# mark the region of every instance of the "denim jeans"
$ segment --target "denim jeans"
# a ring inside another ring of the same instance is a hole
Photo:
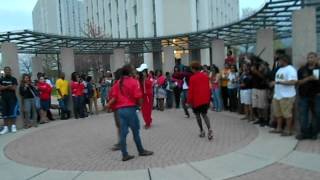
[[[166,107],[168,108],[172,108],[173,106],[173,92],[170,90],[166,90],[166,95],[167,93],[166,100]]]
[[[137,107],[133,106],[135,107],[126,107],[118,109],[117,112],[119,116],[120,124],[120,141],[121,151],[123,156],[127,156],[128,155],[126,142],[126,138],[129,131],[128,130],[129,126],[132,131],[134,139],[138,152],[141,153],[144,151],[140,137],[140,131],[139,133],[140,127],[139,118],[138,118],[136,110],[137,110]]]
[[[63,97],[59,99],[58,98],[59,106],[61,109],[63,113],[70,111],[68,109],[68,96],[65,96]]]
[[[220,88],[216,88],[218,89],[213,89],[211,90],[212,94],[212,103],[214,106],[216,111],[219,112],[222,110],[222,103],[221,96],[221,92]]]
[[[188,107],[186,106],[188,94],[188,89],[184,89],[181,94],[182,105],[185,113],[185,115],[190,116],[190,115],[188,111]]]
[[[72,96],[73,103],[74,107],[74,114],[76,118],[80,117],[84,117],[84,97],[82,96]]]
[[[316,135],[319,132],[320,128],[320,95],[313,97],[300,97],[300,99],[298,103],[299,109],[299,116],[300,126],[301,132],[304,136],[309,137]],[[312,113],[312,121],[309,120],[309,113],[310,109]]]
[[[24,111],[25,121],[24,123],[36,124],[37,122],[37,121],[34,114],[36,114],[35,99],[33,98],[28,98],[23,100],[24,104]]]

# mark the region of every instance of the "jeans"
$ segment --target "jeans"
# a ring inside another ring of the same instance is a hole
[[[37,122],[37,121],[34,114],[36,111],[35,103],[35,99],[33,98],[28,98],[23,100],[24,104],[24,110],[25,122],[23,123],[36,124]]]
[[[133,106],[135,107],[126,107],[118,109],[117,112],[119,116],[120,124],[120,142],[121,150],[123,157],[128,156],[126,141],[126,138],[129,131],[128,130],[129,126],[132,131],[135,143],[139,153],[142,153],[144,150],[140,137],[140,131],[139,133],[140,127],[139,118],[138,118],[136,110],[137,110],[137,107]]]
[[[300,99],[298,103],[299,111],[299,117],[301,133],[305,136],[308,137],[316,136],[320,129],[320,95],[313,97],[300,97]],[[309,110],[311,110],[312,114],[312,120],[310,123],[309,118]]]
[[[173,106],[173,92],[170,90],[166,90],[166,95],[167,93],[166,100],[166,107],[168,108],[172,108]]]
[[[183,108],[184,109],[185,115],[190,116],[189,112],[188,111],[188,107],[186,106],[188,94],[188,89],[184,89],[182,92],[182,97],[181,95]]]
[[[173,89],[174,91],[175,100],[176,108],[179,108],[180,106],[180,98],[182,89],[181,88],[177,86],[178,87],[176,87]]]
[[[72,96],[73,103],[74,107],[74,114],[76,118],[81,117],[81,118],[84,117],[84,97],[82,96]]]
[[[220,88],[216,88],[218,89],[213,89],[211,90],[212,94],[212,103],[214,106],[216,111],[219,112],[222,110],[222,103],[221,96],[221,92]]]
[[[60,109],[61,107],[62,113],[65,113],[69,111],[68,108],[68,96],[67,95],[65,96],[61,97],[63,98],[58,99],[59,105]]]

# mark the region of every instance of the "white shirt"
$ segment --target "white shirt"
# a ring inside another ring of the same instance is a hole
[[[275,86],[274,93],[274,98],[278,100],[285,98],[290,98],[296,96],[296,92],[295,85],[287,85],[277,84],[276,82]],[[275,82],[297,80],[297,72],[295,68],[291,65],[287,65],[289,66],[282,67],[277,71],[275,79]]]
[[[232,89],[237,88],[237,84],[236,79],[237,81],[237,75],[238,77],[237,73],[234,73],[230,72],[228,76],[228,83],[227,87],[230,89]]]

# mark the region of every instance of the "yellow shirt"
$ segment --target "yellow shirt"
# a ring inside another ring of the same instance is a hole
[[[59,89],[62,95],[65,96],[63,95],[68,95],[69,93],[69,85],[67,80],[59,79],[56,81],[56,89]],[[62,98],[61,97],[59,93],[58,94],[58,99]]]

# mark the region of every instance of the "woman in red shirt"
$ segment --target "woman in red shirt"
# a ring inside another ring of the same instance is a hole
[[[50,103],[52,88],[48,83],[47,84],[43,75],[42,74],[39,78],[39,81],[37,85],[39,93],[40,101],[40,105],[41,109],[40,112],[41,122],[43,122],[45,123],[50,121],[47,118],[47,112],[50,108]]]
[[[148,68],[146,64],[140,64],[142,65],[138,68],[135,69],[139,72],[139,80],[141,88],[143,95],[143,103],[141,107],[141,111],[145,122],[145,129],[149,129],[151,126],[152,120],[151,113],[152,115],[153,103],[153,82],[148,74]]]
[[[129,155],[127,151],[126,139],[128,132],[129,126],[133,133],[134,140],[140,156],[148,156],[153,154],[153,152],[145,150],[142,145],[140,134],[140,128],[139,119],[136,112],[137,108],[137,104],[142,104],[142,92],[140,88],[139,81],[133,78],[132,68],[131,64],[123,66],[120,80],[114,85],[112,99],[108,102],[107,107],[114,105],[115,109],[116,109],[119,116],[120,124],[120,144],[122,155],[122,161],[127,161],[134,158],[134,156]]]
[[[85,87],[81,80],[79,75],[77,72],[73,72],[71,76],[72,81],[71,82],[70,87],[71,85],[71,91],[74,108],[74,114],[76,119],[85,117],[84,110],[84,105],[85,107],[84,100],[84,89]]]
[[[201,72],[201,66],[199,62],[192,62],[191,65],[191,69],[194,74],[191,77],[189,81],[189,89],[187,102],[192,106],[194,114],[195,114],[200,130],[200,135],[198,135],[202,138],[205,137],[205,132],[203,129],[201,117],[201,115],[207,125],[208,131],[208,138],[210,141],[213,137],[212,131],[210,123],[210,119],[208,118],[207,113],[210,103],[210,93],[209,78],[205,73]]]

